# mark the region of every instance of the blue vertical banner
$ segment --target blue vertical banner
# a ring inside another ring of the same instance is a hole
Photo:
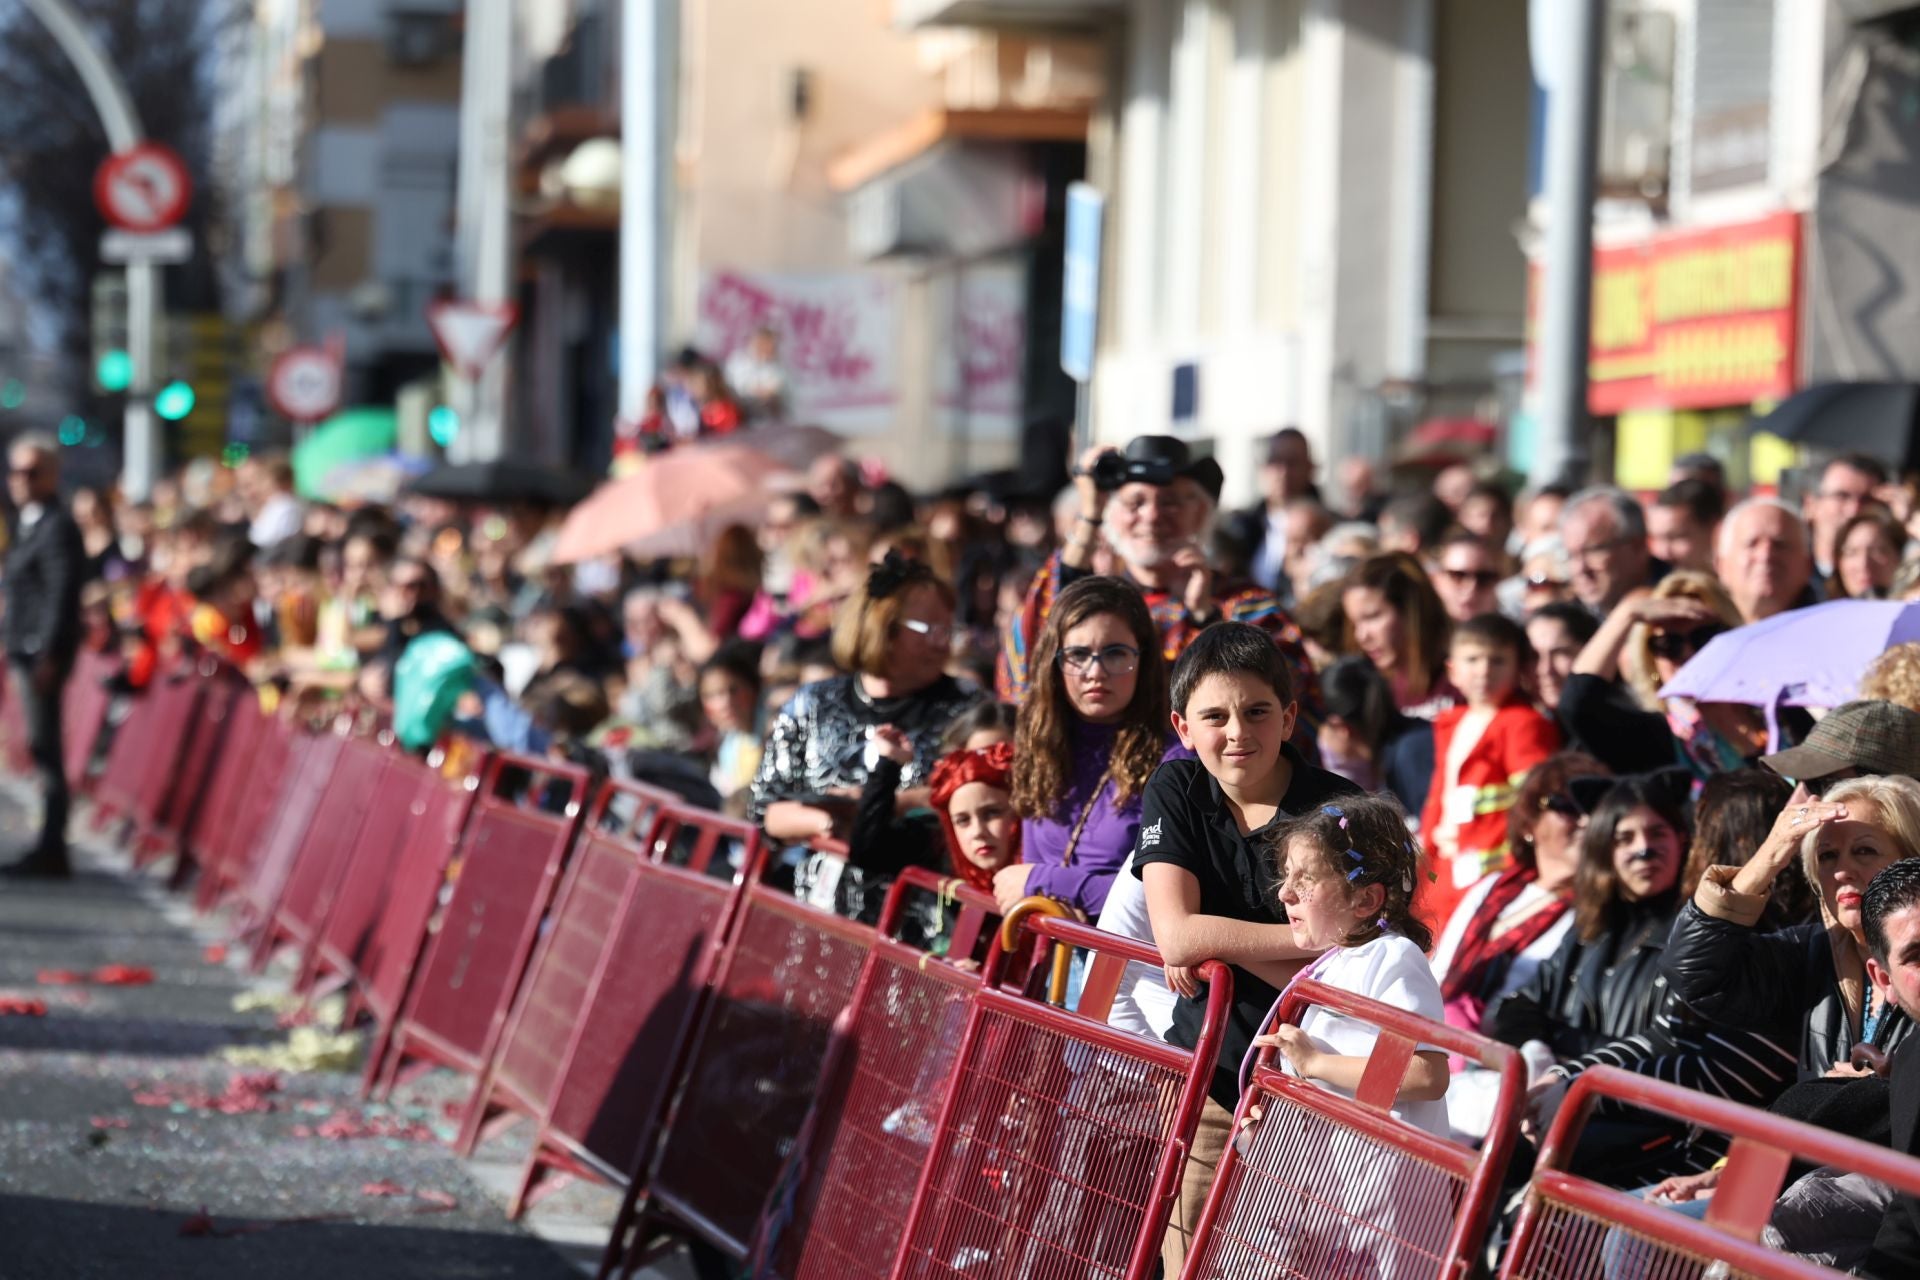
[[[1067,189],[1061,332],[1061,364],[1064,371],[1083,386],[1092,380],[1096,352],[1105,196],[1085,182],[1075,182]]]

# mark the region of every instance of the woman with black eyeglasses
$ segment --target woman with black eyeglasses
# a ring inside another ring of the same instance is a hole
[[[1096,919],[1138,836],[1142,796],[1148,779],[1170,750],[1168,671],[1151,614],[1139,590],[1119,578],[1095,577],[1076,581],[1057,596],[1032,656],[1029,687],[1020,707],[1014,754],[1013,801],[1022,818],[1022,862],[995,875],[995,894],[1004,907],[1034,893],[1051,897]]]
[[[1682,765],[1699,780],[1745,766],[1766,747],[1766,726],[1756,709],[1730,704],[1704,704],[1681,698],[1662,699],[1658,692],[1688,660],[1713,638],[1742,624],[1738,611],[1716,578],[1692,570],[1669,573],[1652,591],[1630,595],[1614,608],[1582,651],[1562,689],[1558,712],[1571,738],[1622,775]]]

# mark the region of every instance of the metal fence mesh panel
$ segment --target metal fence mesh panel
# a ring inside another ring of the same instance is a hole
[[[1281,1096],[1268,1093],[1261,1098],[1262,1118],[1237,1134],[1239,1155],[1224,1175],[1222,1210],[1186,1275],[1220,1280],[1255,1275],[1274,1280],[1342,1280],[1363,1277],[1430,1280],[1440,1274],[1467,1180]]]
[[[773,1187],[813,1101],[833,1022],[849,999],[869,948],[870,930],[831,917],[757,886],[734,944],[735,953],[685,1077],[688,1083],[653,1181],[654,1196],[685,1217],[699,1218],[735,1252],[744,1254],[767,1192]]]
[[[1758,1280],[1750,1272],[1734,1269],[1726,1262],[1693,1253],[1672,1242],[1653,1240],[1619,1225],[1563,1205],[1544,1204],[1536,1233],[1521,1256],[1510,1257],[1501,1275],[1509,1280]]]
[[[1182,1072],[1141,1057],[1081,1043],[1067,1030],[1036,1026],[994,1009],[980,1008],[980,1037],[955,1076],[950,1127],[937,1135],[928,1201],[908,1242],[903,1276],[982,1280],[1090,1280],[1127,1275],[1128,1260],[1147,1216],[1154,1173],[1175,1133]]]
[[[817,1134],[804,1166],[796,1172],[791,1215],[778,1206],[772,1212],[780,1231],[775,1273],[790,1280],[830,1280],[845,1276],[881,1280],[889,1274],[962,1038],[968,998],[979,980],[948,969],[945,978],[900,956],[880,961],[851,1026],[852,1046],[823,1090]]]

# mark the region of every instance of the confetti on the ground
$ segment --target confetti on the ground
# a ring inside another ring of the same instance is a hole
[[[124,1130],[130,1128],[131,1121],[125,1117],[93,1116],[90,1121],[93,1128],[100,1130]]]
[[[232,1065],[255,1067],[297,1074],[326,1071],[350,1071],[358,1064],[363,1038],[355,1032],[335,1033],[316,1027],[298,1027],[293,1030],[286,1042],[273,1045],[231,1047],[221,1052],[221,1058]]]
[[[47,1010],[47,1006],[44,1000],[35,998],[12,996],[0,996],[0,1016],[12,1016],[45,1017]]]
[[[48,969],[37,972],[36,982],[42,986],[76,985],[86,981],[86,975],[76,971],[59,969]]]
[[[390,1117],[364,1115],[342,1110],[315,1126],[297,1125],[291,1131],[293,1136],[299,1138],[317,1138],[333,1141],[343,1141],[363,1139],[389,1139],[420,1142],[435,1142],[439,1137],[432,1128],[423,1123]]]
[[[215,943],[207,946],[203,952],[203,958],[207,964],[221,964],[226,961],[228,954],[228,946],[223,943]]]
[[[150,985],[154,980],[153,970],[147,967],[112,964],[95,969],[89,976],[89,981],[98,985],[121,986],[139,986]]]
[[[194,1087],[156,1086],[135,1089],[131,1098],[139,1106],[216,1112],[228,1115],[255,1114],[277,1110],[277,1104],[271,1096],[281,1090],[280,1076],[270,1072],[239,1073],[228,1080],[225,1090],[218,1094]]]

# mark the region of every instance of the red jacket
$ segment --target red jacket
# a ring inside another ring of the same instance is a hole
[[[1529,770],[1559,749],[1561,733],[1553,720],[1516,691],[1497,711],[1463,761],[1457,779],[1447,775],[1454,734],[1470,709],[1461,705],[1442,712],[1434,721],[1435,772],[1421,819],[1421,840],[1432,877],[1421,895],[1424,917],[1442,927],[1465,891],[1484,876],[1505,870],[1511,861],[1507,837],[1508,813]]]

